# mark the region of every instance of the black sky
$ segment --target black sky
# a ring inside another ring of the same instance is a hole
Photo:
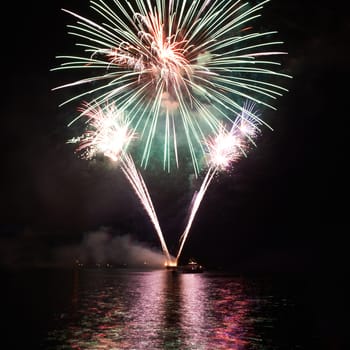
[[[348,89],[343,85],[349,72],[348,55],[349,22],[334,2],[323,6],[308,4],[303,1],[272,1],[263,11],[263,23],[278,31],[288,55],[283,60],[284,68],[294,76],[286,85],[290,91],[277,101],[277,111],[268,111],[266,116],[275,131],[265,131],[255,150],[239,163],[231,174],[218,177],[209,189],[196,218],[184,250],[184,256],[194,256],[211,264],[223,265],[227,262],[237,267],[295,270],[312,268],[323,269],[344,268],[346,250],[343,244],[346,232],[346,163],[345,152],[348,133],[346,126],[347,115]],[[120,234],[130,233],[138,240],[157,248],[158,240],[147,217],[120,171],[103,158],[92,162],[80,161],[65,142],[72,135],[65,125],[72,119],[68,108],[58,108],[68,91],[54,92],[50,91],[64,79],[60,74],[48,71],[59,63],[54,59],[57,54],[67,54],[74,44],[72,38],[67,36],[65,25],[72,19],[59,9],[63,7],[85,14],[88,1],[52,1],[8,5],[9,24],[3,24],[3,62],[2,139],[3,143],[0,220],[0,264],[8,266],[39,255],[45,259],[53,247],[80,243],[84,233],[110,227]],[[144,173],[170,250],[175,251],[177,239],[185,224],[186,212],[192,196],[191,180],[180,171],[168,175],[159,171]]]

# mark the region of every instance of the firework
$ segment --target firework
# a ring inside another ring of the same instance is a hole
[[[217,134],[208,137],[204,142],[207,157],[207,164],[211,167],[217,168],[219,170],[226,170],[234,163],[239,160],[242,156],[246,156],[248,150],[251,145],[255,145],[255,139],[260,132],[260,128],[261,122],[257,121],[257,118],[259,114],[255,109],[255,104],[246,102],[243,107],[242,112],[236,119],[234,125],[233,123],[229,129],[226,125],[222,124]]]
[[[82,158],[88,159],[92,159],[96,154],[101,153],[115,161],[119,159],[123,153],[125,153],[131,141],[136,138],[136,133],[130,128],[130,121],[127,115],[118,109],[112,104],[110,104],[103,109],[98,106],[94,106],[84,102],[82,106],[78,109],[84,117],[86,117],[87,128],[81,136],[70,139],[67,143],[80,143],[76,150],[76,151],[80,153]]]
[[[210,167],[203,181],[200,189],[197,194],[197,192],[196,192],[192,201],[192,204],[190,208],[190,213],[187,225],[186,226],[183,233],[180,238],[180,245],[176,258],[176,266],[177,264],[183,249],[183,247],[186,241],[191,227],[196,214],[203,199],[207,189],[211,182],[216,171],[216,168],[214,168]]]
[[[164,254],[166,258],[166,265],[171,265],[173,260],[170,255],[150,196],[146,185],[142,177],[141,173],[137,170],[132,157],[128,154],[127,149],[131,141],[136,138],[135,132],[130,127],[129,119],[127,115],[119,110],[113,105],[108,105],[105,109],[85,103],[81,109],[82,114],[87,118],[87,127],[84,133],[80,136],[69,140],[68,143],[79,143],[76,151],[80,153],[83,159],[92,159],[96,154],[101,153],[114,161],[119,161],[123,172],[142,204],[148,215],[157,233]]]
[[[248,139],[252,144],[259,133],[259,129],[255,117],[259,113],[255,109],[255,103],[245,103],[241,115],[237,118],[237,122],[228,129],[221,125],[220,131],[216,136],[210,137],[204,141],[207,149],[207,161],[209,165],[207,172],[203,180],[199,191],[195,193],[189,212],[189,218],[186,226],[180,238],[180,246],[176,258],[176,262],[178,262],[192,225],[193,221],[208,188],[215,174],[220,171],[226,171],[243,156],[247,155]]]
[[[122,159],[122,170],[135,192],[140,200],[151,220],[154,226],[159,238],[163,252],[166,258],[165,266],[173,265],[173,260],[171,257],[166,244],[157,216],[150,196],[146,185],[142,177],[141,173],[137,170],[134,162],[130,155],[125,154]]]
[[[74,56],[58,56],[62,63],[52,70],[80,70],[84,75],[81,79],[61,85],[57,89],[80,86],[84,89],[62,104],[91,97],[93,104],[102,107],[114,101],[120,110],[129,113],[131,126],[139,134],[142,166],[147,167],[151,157],[161,150],[163,167],[169,171],[173,165],[179,166],[181,155],[190,156],[195,174],[199,174],[206,151],[201,141],[211,135],[220,134],[223,123],[235,125],[242,114],[244,99],[273,109],[271,102],[287,90],[276,83],[276,78],[289,76],[276,71],[280,64],[270,58],[285,53],[274,49],[283,42],[271,39],[277,31],[258,32],[253,29],[263,7],[269,0],[263,1],[253,6],[239,0],[200,0],[196,1],[176,0],[137,0],[132,3],[120,0],[91,0],[90,5],[95,19],[89,19],[68,10],[64,10],[77,20],[76,24],[69,26],[69,33],[75,37],[81,52]],[[258,116],[252,115],[253,123],[264,124]]]

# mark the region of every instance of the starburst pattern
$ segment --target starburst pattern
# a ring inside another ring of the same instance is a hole
[[[80,56],[57,56],[64,62],[53,70],[80,70],[86,73],[85,78],[59,86],[57,89],[81,85],[88,88],[83,92],[76,94],[64,103],[92,97],[91,103],[102,108],[113,101],[123,113],[130,115],[131,126],[139,135],[142,164],[145,168],[152,157],[161,149],[164,167],[170,172],[172,161],[179,167],[180,151],[190,155],[195,173],[200,173],[205,148],[202,141],[212,134],[220,135],[223,123],[237,124],[244,108],[244,101],[248,100],[259,105],[274,108],[271,102],[287,90],[276,83],[276,78],[290,77],[276,71],[280,64],[268,57],[285,54],[272,48],[283,43],[269,39],[278,32],[272,31],[262,32],[254,31],[253,26],[267,0],[252,6],[239,0],[200,0],[196,1],[164,0],[147,1],[137,0],[133,3],[116,0],[91,0],[90,5],[96,16],[96,20],[88,19],[70,11],[63,10],[76,18],[78,23],[69,26],[69,33],[78,40],[77,45],[84,50]],[[256,115],[252,114],[248,120],[251,125],[265,123]]]

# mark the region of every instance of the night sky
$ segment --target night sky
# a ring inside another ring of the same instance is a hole
[[[263,117],[274,128],[273,132],[265,129],[257,147],[228,174],[218,176],[210,186],[194,222],[183,252],[184,258],[193,256],[207,265],[219,267],[227,265],[238,270],[295,271],[314,269],[332,271],[345,269],[346,204],[345,150],[348,133],[344,123],[348,118],[348,88],[342,84],[349,72],[349,23],[335,2],[329,2],[324,7],[301,1],[274,1],[265,6],[260,23],[278,31],[288,55],[282,59],[283,67],[294,78],[282,84],[290,91],[276,101],[277,111],[266,111]],[[128,234],[134,241],[153,249],[160,249],[158,239],[145,213],[120,170],[106,159],[100,158],[90,162],[79,159],[73,151],[74,146],[65,143],[68,138],[80,134],[81,130],[65,127],[75,112],[74,103],[63,108],[57,106],[69,95],[69,89],[54,92],[50,90],[63,82],[66,74],[49,71],[59,63],[54,56],[61,54],[70,54],[75,39],[67,35],[65,25],[73,22],[71,17],[61,11],[62,7],[87,15],[88,1],[51,0],[44,2],[7,3],[9,20],[2,32],[2,85],[2,148],[0,228],[0,265],[8,267],[57,262],[57,252],[67,250],[66,260],[70,261],[69,247],[81,246],[89,233],[108,233],[110,239]],[[179,236],[184,228],[188,207],[198,182],[180,170],[167,174],[159,169],[143,172],[170,251],[175,253]]]

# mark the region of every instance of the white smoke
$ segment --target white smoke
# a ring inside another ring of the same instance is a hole
[[[63,246],[57,249],[55,253],[55,259],[59,262],[72,261],[76,260],[85,265],[96,265],[104,266],[109,265],[113,266],[146,267],[159,268],[164,266],[165,256],[158,250],[149,247],[145,244],[137,241],[128,234],[124,235],[113,235],[110,229],[103,227],[96,231],[92,231],[85,234],[81,244],[77,245]]]

